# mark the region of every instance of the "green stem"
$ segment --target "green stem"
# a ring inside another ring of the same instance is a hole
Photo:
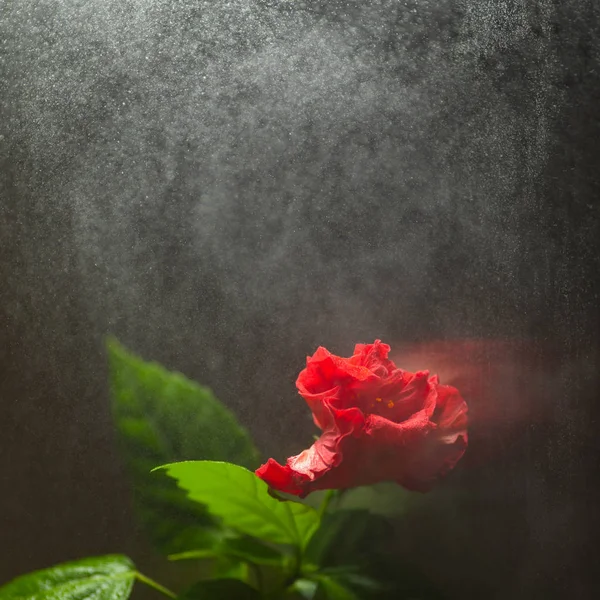
[[[263,579],[262,574],[261,567],[255,563],[249,561],[248,565],[249,564],[254,574],[256,582],[256,585],[260,594],[262,594],[263,590]]]
[[[336,490],[328,490],[325,495],[324,499],[319,508],[319,517],[322,518],[325,514],[329,505],[333,499],[336,495]]]
[[[138,580],[168,597],[172,599],[176,599],[177,595],[165,587],[146,576],[139,572],[136,572],[135,575]]]

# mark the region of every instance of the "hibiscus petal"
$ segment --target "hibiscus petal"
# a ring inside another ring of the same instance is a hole
[[[390,350],[390,346],[381,342],[380,340],[375,340],[374,344],[356,344],[353,355],[349,360],[350,362],[364,366],[382,378],[386,377],[390,372],[397,369],[393,362],[387,358]]]
[[[440,435],[436,431],[429,440],[428,438],[416,452],[409,468],[397,482],[406,488],[413,491],[428,492],[436,482],[445,476],[452,470],[463,455],[467,447],[467,437],[466,433],[449,436]]]
[[[422,410],[401,423],[394,423],[376,415],[369,415],[365,431],[371,436],[371,452],[378,445],[381,449],[381,456],[378,461],[378,469],[381,480],[393,480],[410,490],[419,491],[427,491],[453,468],[465,452],[467,445],[467,431],[448,431],[430,420],[426,410]]]
[[[455,387],[446,385],[437,386],[438,397],[434,414],[433,419],[441,429],[450,431],[455,430],[457,431],[466,430],[468,420],[467,415],[467,405],[457,389]]]
[[[272,488],[283,492],[299,496],[303,494],[303,489],[296,481],[295,475],[291,468],[287,465],[283,466],[279,464],[275,459],[269,457],[268,461],[256,470],[255,474],[264,481]]]
[[[407,419],[399,423],[390,420],[379,415],[368,415],[365,431],[372,437],[373,443],[391,445],[401,447],[407,446],[416,439],[418,440],[428,432],[437,426],[429,420],[428,410],[424,409],[413,414]]]
[[[327,418],[327,410],[325,407],[326,403],[337,407],[340,403],[339,398],[340,386],[325,391],[320,393],[310,393],[307,391],[297,383],[300,394],[303,397],[313,414],[313,419],[317,427],[324,429]]]
[[[343,489],[385,481],[395,481],[410,489],[425,491],[438,479],[446,474],[462,456],[467,446],[467,407],[456,387],[440,385],[436,374],[430,377],[428,371],[408,372],[398,368],[387,358],[390,347],[377,339],[373,344],[357,344],[351,358],[338,357],[321,347],[307,360],[306,367],[298,376],[297,387],[312,411],[315,423],[322,429],[322,435],[310,448],[288,459],[284,467],[271,459],[256,472],[275,489],[302,496],[319,489]]]
[[[326,422],[327,428],[316,442],[309,448],[298,455],[289,458],[284,467],[271,459],[257,470],[256,474],[275,489],[303,497],[312,491],[340,487],[348,487],[345,482],[339,479],[337,472],[339,466],[344,462],[346,450],[352,450],[351,440],[360,434],[365,422],[364,416],[358,409],[354,408],[339,410],[324,404],[327,413]]]
[[[358,400],[360,396],[357,392],[363,384],[377,379],[376,375],[366,367],[362,365],[353,364],[347,359],[333,355],[320,346],[312,357],[308,357],[306,367],[298,376],[296,383],[300,395],[304,398],[312,412],[315,423],[319,428],[324,429],[322,403],[327,402],[338,409],[348,408],[359,405]]]

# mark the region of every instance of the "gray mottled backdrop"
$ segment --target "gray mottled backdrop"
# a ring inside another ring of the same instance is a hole
[[[321,344],[348,354],[354,342],[380,337],[393,343],[464,337],[519,336],[534,339],[541,354],[553,355],[544,399],[544,425],[532,423],[486,442],[504,450],[499,463],[475,471],[462,483],[467,497],[440,510],[430,506],[413,533],[418,560],[455,598],[590,598],[595,495],[592,478],[597,439],[590,423],[597,415],[597,330],[600,163],[600,7],[592,0],[350,0],[346,1],[292,0],[6,0],[0,9],[0,482],[0,579],[86,553],[136,551],[126,482],[115,453],[109,415],[102,336],[112,332],[135,351],[210,385],[248,426],[265,452],[281,458],[302,448],[312,433],[307,410],[294,396],[293,382],[305,355]]]

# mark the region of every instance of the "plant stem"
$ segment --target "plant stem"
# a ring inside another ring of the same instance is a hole
[[[319,508],[319,517],[322,518],[325,514],[329,505],[335,496],[336,494],[336,490],[327,490],[326,494]]]
[[[165,587],[139,572],[136,572],[136,578],[141,582],[158,591],[168,597],[172,599],[176,599],[177,595]]]
[[[248,564],[253,571],[256,582],[256,587],[261,595],[263,591],[263,580],[262,573],[260,565],[252,562],[248,562]]]

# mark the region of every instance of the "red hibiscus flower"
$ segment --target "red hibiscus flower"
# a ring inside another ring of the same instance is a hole
[[[428,371],[408,372],[396,367],[388,357],[390,347],[377,339],[373,344],[357,344],[351,358],[337,357],[321,346],[307,361],[306,367],[299,375],[296,385],[312,411],[315,423],[322,431],[320,438],[308,449],[288,459],[284,467],[271,458],[255,472],[274,489],[303,497],[313,491],[323,489],[343,489],[385,481],[394,481],[411,490],[426,491],[440,478],[453,468],[467,448],[467,407],[458,390],[453,387],[439,384],[437,376],[430,376]]]

